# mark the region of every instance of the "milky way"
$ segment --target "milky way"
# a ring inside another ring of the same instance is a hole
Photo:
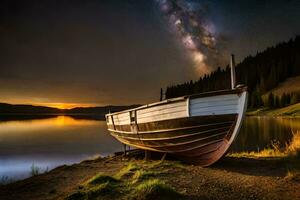
[[[224,47],[224,42],[220,38],[220,34],[216,33],[216,28],[212,21],[210,20],[207,6],[202,4],[197,1],[171,0],[156,0],[158,3],[161,11],[163,12],[170,24],[171,29],[175,34],[187,50],[190,56],[194,63],[194,67],[196,72],[200,75],[211,72],[212,70],[220,65],[225,65],[225,59],[226,51]]]

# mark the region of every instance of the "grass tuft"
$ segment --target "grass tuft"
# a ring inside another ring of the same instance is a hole
[[[119,181],[113,177],[107,175],[101,174],[103,173],[99,173],[93,177],[86,182],[87,185],[96,185],[106,183],[115,183]]]
[[[186,167],[182,162],[178,161],[170,161],[164,160],[166,161],[156,161],[149,163],[145,164],[145,167],[149,169],[156,169],[170,171],[168,170],[178,168],[182,169],[185,169]]]
[[[105,195],[112,196],[116,195],[119,193],[118,190],[118,185],[115,183],[108,181],[107,182],[99,184],[98,182],[96,185],[95,181],[92,185],[87,185],[81,190],[77,191],[74,193],[66,197],[65,200],[89,200],[94,199],[99,196],[107,196]]]
[[[86,191],[87,199],[92,199],[98,196],[111,195],[111,196],[116,194],[116,186],[113,184],[108,182],[97,185],[90,188]]]
[[[158,172],[151,171],[147,171],[142,169],[138,170],[137,170],[133,176],[133,183],[139,182],[147,179],[155,177],[157,174],[158,176]]]
[[[290,169],[287,173],[286,177],[285,178],[286,180],[296,182],[300,182],[300,171],[290,171]]]
[[[167,200],[172,199],[178,199],[182,197],[180,193],[177,192],[163,181],[157,178],[158,174],[160,177],[163,173],[160,171],[166,167],[182,167],[182,165],[178,163],[174,162],[156,162],[144,163],[132,162],[120,170],[117,174],[112,177],[100,173],[96,175],[83,184],[81,186],[78,191],[68,196],[65,200],[80,200],[105,199],[111,199],[116,197],[124,199],[146,200],[155,199],[163,199]],[[120,196],[122,194],[125,196]]]
[[[267,148],[257,152],[251,151],[253,152],[247,152],[231,153],[227,155],[230,157],[238,157],[236,158],[243,157],[256,157],[260,158],[273,157],[290,158],[288,159],[299,158],[300,156],[300,131],[296,131],[298,132],[293,132],[293,136],[290,142],[286,144],[284,148],[280,148],[280,144],[277,142],[272,142],[271,144],[271,148]]]
[[[293,136],[291,141],[290,143],[286,145],[286,149],[285,152],[288,156],[292,157],[296,157],[299,158],[300,156],[300,131],[295,131],[297,132],[293,132]]]
[[[99,173],[93,177],[80,186],[80,190],[66,197],[65,200],[87,200],[94,199],[99,196],[103,196],[107,195],[112,196],[118,194],[118,186],[119,180],[116,179],[110,176],[102,174],[103,173]]]
[[[186,167],[182,162],[178,161],[164,161],[161,163],[161,167],[162,166],[166,168],[178,168],[185,169]]]
[[[33,176],[39,175],[41,172],[41,168],[37,166],[33,163],[31,167],[30,175]]]
[[[129,163],[126,167],[122,168],[114,177],[117,179],[120,179],[125,176],[129,176],[133,174],[135,174],[133,173],[137,170],[141,168],[135,163]]]
[[[0,186],[3,185],[4,185],[14,182],[14,179],[10,178],[7,176],[3,176],[1,177],[0,178]]]
[[[158,179],[150,179],[139,184],[134,190],[132,195],[132,199],[139,200],[143,200],[162,199],[167,200],[176,199],[180,199],[181,197],[182,196],[171,187],[164,182]]]

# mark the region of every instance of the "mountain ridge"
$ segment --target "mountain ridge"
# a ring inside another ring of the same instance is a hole
[[[126,106],[122,105],[123,106],[113,105],[102,106],[90,107],[77,107],[69,109],[62,109],[45,106],[38,106],[26,104],[17,104],[1,103],[0,101],[0,114],[94,114],[103,115],[109,112],[116,112],[122,110],[134,108],[140,106],[138,105],[130,105]]]

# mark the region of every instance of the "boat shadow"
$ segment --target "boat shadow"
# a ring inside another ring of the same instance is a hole
[[[239,158],[235,157],[224,157],[210,167],[211,168],[224,170],[239,173],[247,175],[258,176],[285,177],[290,168],[291,169],[296,167],[298,168],[299,166],[295,164],[296,160],[290,160],[282,158],[249,158],[243,157]]]

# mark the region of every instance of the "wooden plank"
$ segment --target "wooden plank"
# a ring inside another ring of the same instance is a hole
[[[154,107],[142,109],[137,111],[137,123],[144,123],[156,121],[160,121],[177,118],[182,117],[187,117],[186,112],[186,103],[185,101],[181,101],[179,102],[172,103],[170,104],[162,105]]]
[[[229,121],[225,122],[213,123],[208,124],[204,124],[193,126],[184,127],[168,129],[164,129],[149,131],[138,131],[138,135],[147,134],[163,133],[170,132],[184,131],[186,130],[198,128],[205,127],[205,128],[211,126],[222,125],[231,124],[235,121]],[[135,135],[136,133],[131,132],[133,131],[126,131],[114,130],[111,125],[110,127],[109,125],[108,130],[114,132],[127,134],[131,135]]]
[[[224,103],[231,102],[237,102],[239,98],[236,94],[233,94],[229,95],[224,95],[209,97],[204,98],[200,98],[192,99],[191,101],[191,105],[198,104],[203,104],[208,103],[212,104],[220,102]]]
[[[163,143],[162,144],[161,139],[158,143],[157,140],[137,140],[138,142],[143,141],[143,143],[139,143],[147,147],[156,148],[169,148],[167,149],[171,151],[171,148],[168,147],[174,147],[178,148],[180,146],[193,145],[191,144],[210,139],[217,137],[223,136],[222,139],[227,134],[228,130],[228,127],[227,130],[222,132],[211,135],[204,137],[200,137],[196,139],[190,140],[188,140],[184,142],[173,142]],[[130,139],[127,137],[122,137],[124,139],[129,141],[130,142],[134,143],[136,139],[135,137],[134,140]],[[121,136],[118,136],[116,137],[120,137]],[[200,133],[196,134],[199,135],[199,134]],[[170,140],[170,138],[167,139]]]
[[[214,104],[208,103],[210,102],[195,104],[191,104],[190,107],[193,108],[211,108],[217,106],[222,106],[235,105],[237,106],[239,104],[238,99],[237,101],[233,101],[221,102],[215,102]]]
[[[193,99],[191,100],[190,111],[190,115],[193,116],[197,116],[216,115],[238,113],[239,97],[235,94],[228,94],[226,95],[214,96],[197,99]]]
[[[159,121],[174,119],[179,118],[187,117],[186,112],[184,109],[183,111],[171,112],[164,114],[157,115],[153,116],[151,116],[144,118],[139,118],[138,116],[137,120],[137,123],[145,123]]]
[[[222,112],[224,110],[233,110],[237,111],[238,109],[238,104],[233,104],[235,105],[230,105],[218,106],[203,108],[194,107],[191,109],[191,113],[198,113],[205,112],[203,113],[207,112],[209,113],[212,112]],[[236,111],[235,113],[237,113]]]
[[[202,125],[214,123],[220,123],[229,121],[233,121],[237,118],[237,114],[227,114],[225,115],[204,116],[199,116],[179,118],[177,119],[159,121],[155,122],[141,123],[138,124],[138,128],[139,132],[148,131],[154,131],[164,129],[171,129],[176,128],[193,126],[198,125]]]
[[[172,103],[158,106],[154,107],[146,108],[139,110],[136,112],[140,115],[144,115],[143,114],[155,111],[158,111],[171,109],[179,107],[184,107],[186,101],[179,101],[181,102]]]
[[[129,134],[119,133],[116,131],[110,131],[117,137],[121,137],[124,139],[132,140],[147,141],[157,141],[168,140],[172,140],[182,138],[192,137],[193,136],[208,133],[213,132],[220,131],[224,132],[225,130],[228,131],[232,125],[228,126],[225,126],[208,130],[195,132],[187,134],[180,134],[172,136],[171,133],[169,137],[156,137],[158,136],[153,134],[153,136],[152,137],[146,138],[142,136],[139,134]]]
[[[123,125],[130,124],[130,117],[129,113],[123,113],[121,114],[113,115],[114,124],[117,125]]]
[[[216,144],[223,141],[223,139],[216,140],[203,144],[193,147],[189,148],[185,148],[178,150],[171,150],[173,151],[166,149],[153,148],[151,147],[145,146],[142,144],[136,143],[132,143],[129,141],[125,140],[121,138],[115,138],[117,139],[121,142],[128,145],[136,147],[142,149],[155,151],[162,152],[173,153],[177,154],[180,153],[189,152],[193,150],[198,149],[205,148],[207,146],[214,144]]]
[[[162,115],[166,115],[175,113],[180,112],[186,112],[186,106],[181,106],[183,107],[178,107],[170,109],[166,109],[158,111],[148,112],[149,113],[140,114],[138,113],[137,119],[139,120],[150,117],[154,117]]]
[[[232,109],[228,108],[230,109],[217,110],[213,111],[207,111],[195,112],[193,113],[192,111],[192,116],[200,116],[215,115],[221,115],[232,114],[236,114],[238,113],[238,109]]]

